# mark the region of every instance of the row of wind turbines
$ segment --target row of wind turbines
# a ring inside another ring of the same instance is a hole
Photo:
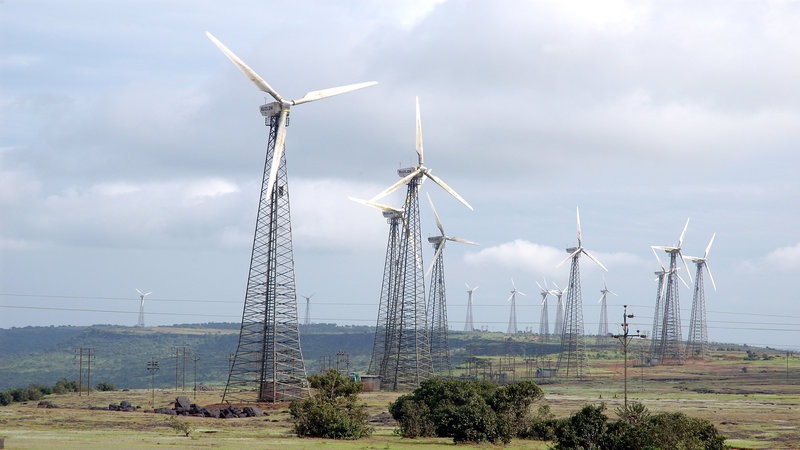
[[[213,35],[207,32],[207,37],[257,88],[275,100],[259,107],[269,128],[265,161],[239,340],[222,400],[281,402],[308,396],[305,366],[300,346],[285,146],[289,114],[292,107],[376,85],[374,81],[314,91],[294,100],[287,100]],[[418,193],[423,181],[430,180],[472,211],[471,205],[425,165],[419,102],[416,98],[416,149],[418,165],[397,171],[400,179],[370,199],[357,201],[379,210],[389,225],[387,247],[374,344],[369,372],[381,377],[383,387],[395,390],[413,387],[431,376],[449,372],[444,271],[444,247],[448,241],[477,244],[467,240],[447,235],[429,198],[440,234],[428,239],[435,249],[433,261],[427,273],[423,273]],[[557,320],[557,327],[562,323],[559,365],[580,375],[582,331],[583,327],[580,294],[579,257],[584,254],[605,269],[603,265],[583,248],[578,215],[578,246],[568,249],[569,256],[561,263],[571,260],[569,285],[561,294],[566,296],[564,317]],[[394,207],[379,202],[404,186],[407,191],[402,207]],[[673,253],[665,292],[671,292],[675,261]],[[431,274],[429,296],[426,301],[424,276]],[[673,307],[670,299],[665,301],[665,312]],[[471,307],[467,322],[472,322]],[[515,302],[516,287],[511,296]],[[310,296],[306,300],[308,311]]]

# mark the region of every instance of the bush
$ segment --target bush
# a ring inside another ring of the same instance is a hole
[[[328,370],[325,374],[308,376],[309,385],[317,391],[312,397],[303,401],[293,401],[290,405],[290,412],[294,422],[294,431],[299,436],[304,436],[340,439],[358,439],[371,434],[372,430],[367,421],[368,417],[364,405],[357,402],[362,385],[347,378],[335,370]]]
[[[78,383],[73,380],[69,380],[65,378],[61,378],[63,379],[58,380],[51,391],[56,394],[65,394],[71,392],[78,392]]]
[[[195,429],[190,423],[183,421],[179,419],[175,416],[171,416],[167,421],[167,425],[174,430],[176,434],[183,433],[185,437],[190,437],[190,435]]]
[[[455,442],[475,442],[507,443],[526,428],[530,419],[530,405],[542,396],[541,390],[534,383],[526,381],[501,387],[489,382],[437,378],[425,381],[412,393],[400,397],[388,407],[390,412],[399,423],[399,433],[406,437],[418,437],[427,436],[452,437]]]
[[[96,389],[99,391],[116,391],[117,389],[115,385],[111,383],[103,381],[104,382],[101,382],[96,385]]]
[[[0,406],[5,406],[10,404],[13,400],[12,395],[8,392],[0,392]]]

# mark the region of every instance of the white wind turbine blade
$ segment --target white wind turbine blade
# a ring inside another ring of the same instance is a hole
[[[656,251],[656,247],[652,246],[651,247],[651,248],[661,268],[662,272],[666,270]]]
[[[433,202],[429,194],[429,193],[426,192],[427,197],[429,201],[437,226],[441,233],[441,237],[445,237],[445,232],[442,224],[437,213]]]
[[[293,106],[314,101],[358,90],[379,84],[375,81],[370,81],[331,88],[321,90],[311,91],[307,93],[301,98],[292,101]]]
[[[576,207],[577,231],[578,248],[579,247],[581,247],[582,243],[581,229],[580,222],[579,209],[580,208]]]
[[[468,291],[471,291],[472,289],[469,285],[469,284],[465,282],[465,285]]]
[[[389,212],[393,212],[401,214],[405,212],[401,209],[388,205],[369,201],[349,196],[348,199],[357,203],[370,207],[384,211]]]
[[[681,234],[679,239],[678,246],[676,246],[680,249],[685,236],[685,234],[687,230],[689,222],[689,218],[688,217],[684,228]]]
[[[415,147],[418,154],[418,161],[421,167],[424,163],[424,157],[423,144],[421,122],[421,118],[419,102],[419,98],[417,95],[416,100],[416,145]]]
[[[604,294],[606,293],[602,294],[598,301],[598,303],[600,303],[606,298],[606,294]]]
[[[711,274],[710,268],[708,265],[707,260],[704,264],[704,265],[709,276],[710,280],[715,291],[717,290],[712,273]]]
[[[581,248],[579,248],[576,250],[565,258],[565,259],[560,262],[555,266],[556,268],[559,267],[572,258],[581,251]]]
[[[438,177],[434,175],[429,171],[423,171],[422,173],[428,177],[437,184],[466,206],[471,210],[474,210],[472,206],[464,199],[454,190],[446,184],[443,180]]]
[[[400,179],[400,180],[370,199],[370,201],[374,201],[384,197],[390,194],[408,183],[410,180],[419,175],[422,169],[418,168],[412,172],[408,175]]]
[[[687,271],[687,276],[690,282],[693,282],[690,269],[689,268],[688,264],[685,259],[682,253],[682,252],[679,251],[678,254],[680,257]]]
[[[273,156],[268,177],[267,188],[266,192],[267,196],[266,200],[271,201],[273,191],[285,144],[286,132],[286,120],[289,112],[288,108],[284,108],[280,112],[277,125],[277,133],[274,147]]]
[[[208,31],[206,31],[206,35],[247,77],[261,90],[269,94],[277,101],[281,103],[285,102],[279,94],[264,80],[252,69]]]
[[[137,288],[135,290],[142,296],[143,296],[146,294],[142,293],[142,291]]]
[[[510,297],[507,300],[507,302],[509,302],[515,297],[515,293],[516,292],[512,293]]]
[[[584,249],[579,250],[595,262],[604,270],[608,273],[608,269],[596,258],[587,251]]]
[[[705,260],[708,256],[709,252],[714,240],[715,236],[716,233],[713,233],[708,245],[706,248],[703,259],[704,258]]]
[[[441,254],[443,250],[446,241],[447,240],[443,239],[442,240],[439,244],[435,254],[429,267],[425,274],[426,278],[430,274],[433,268]]]
[[[467,244],[478,246],[481,244],[458,237],[446,237],[446,240]]]
[[[517,293],[524,296],[527,296],[527,294],[521,291],[517,291],[519,290],[515,291]]]

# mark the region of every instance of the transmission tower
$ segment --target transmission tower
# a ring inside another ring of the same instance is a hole
[[[305,366],[300,344],[291,229],[285,143],[289,115],[291,107],[378,84],[374,82],[363,83],[309,92],[303,97],[293,100],[285,99],[251,68],[210,33],[205,34],[229,60],[253,82],[258,89],[270,95],[276,101],[261,106],[261,112],[269,129],[261,190],[239,340],[223,395],[223,403],[227,400],[269,402],[280,402],[303,398],[308,394]]]
[[[663,319],[659,337],[655,347],[655,353],[653,357],[661,364],[681,364],[686,360],[682,343],[679,301],[679,290],[678,281],[681,280],[677,273],[677,259],[680,258],[683,262],[689,277],[688,267],[681,252],[681,247],[689,222],[688,218],[686,224],[681,234],[677,245],[673,247],[667,246],[653,246],[654,249],[663,250],[669,255],[670,261],[666,277],[663,304]]]
[[[560,377],[573,377],[581,378],[588,373],[588,361],[585,348],[584,330],[579,263],[580,255],[584,254],[595,262],[603,269],[608,270],[599,261],[582,247],[581,229],[580,225],[579,212],[577,212],[577,234],[578,246],[566,249],[570,255],[558,265],[560,265],[571,259],[570,276],[567,289],[567,298],[565,308],[564,326],[561,336],[561,346],[558,363],[556,369]]]
[[[696,264],[695,281],[693,292],[693,299],[689,333],[686,352],[688,356],[704,356],[706,351],[708,342],[707,333],[706,310],[703,280],[703,267],[707,271],[713,287],[716,291],[716,287],[707,262],[708,255],[715,236],[715,233],[711,239],[702,258],[698,257],[686,257]]]
[[[472,310],[473,302],[473,292],[478,289],[478,286],[471,288],[466,282],[467,291],[468,295],[467,310],[467,315],[466,315],[464,331],[466,332],[470,332],[474,331],[474,327]]]

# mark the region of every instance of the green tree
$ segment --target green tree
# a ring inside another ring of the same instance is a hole
[[[102,382],[101,382],[96,385],[96,389],[99,391],[115,391],[118,389],[117,388],[114,384],[104,381]]]
[[[13,400],[13,398],[9,392],[0,392],[0,406],[5,406],[10,404]]]
[[[293,401],[290,405],[290,412],[294,422],[295,433],[300,436],[320,437],[338,439],[358,439],[371,434],[372,430],[368,423],[368,416],[365,410],[365,405],[358,403],[358,395],[361,391],[362,385],[347,378],[335,370],[329,370],[323,374],[316,374],[308,377],[309,385],[316,391],[313,396],[303,401]]]
[[[515,383],[502,387],[486,381],[478,381],[434,378],[421,383],[419,387],[410,394],[403,395],[389,406],[389,411],[399,424],[399,433],[406,437],[436,436],[453,438],[454,442],[476,442],[507,443],[525,427],[529,417],[531,404],[542,396],[541,390],[534,383],[528,382]]]

